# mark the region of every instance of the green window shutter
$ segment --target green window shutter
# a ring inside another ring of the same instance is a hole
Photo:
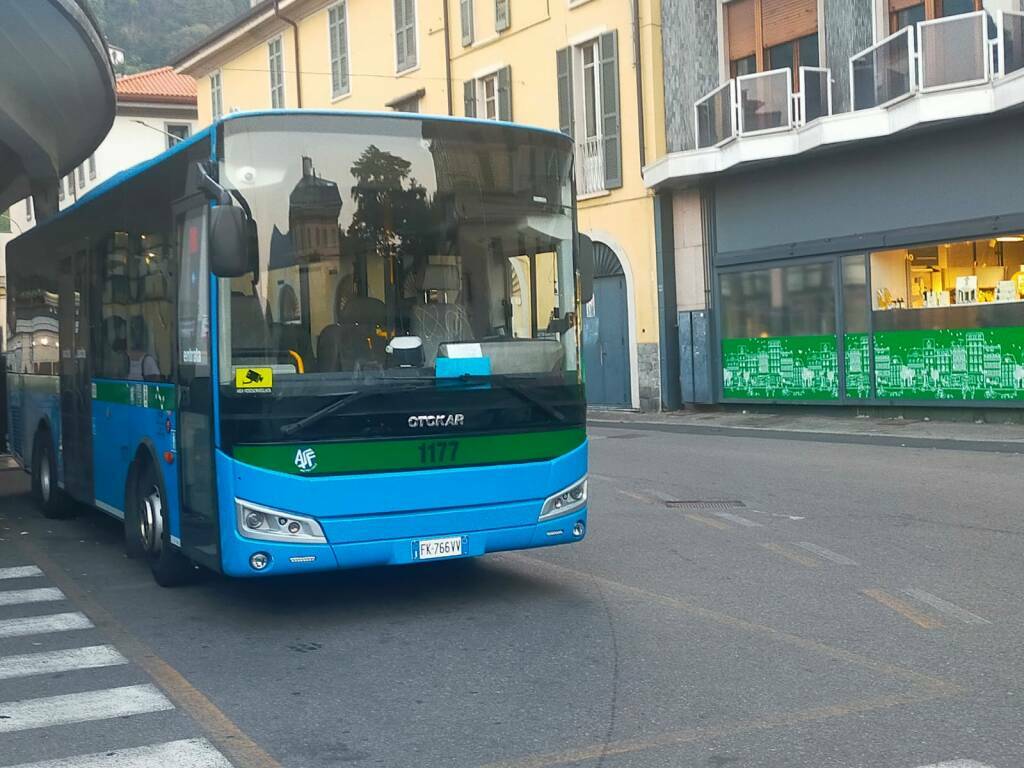
[[[556,67],[559,127],[561,131],[569,136],[573,136],[573,89],[572,52],[571,48],[564,48],[556,51]]]
[[[495,31],[500,32],[506,30],[511,26],[510,11],[510,0],[495,0]]]
[[[465,117],[476,117],[476,80],[469,80],[464,83],[464,95]]]
[[[622,187],[622,158],[617,45],[617,33],[613,31],[602,35],[599,42],[601,65],[602,138],[604,147],[605,189]]]
[[[505,121],[512,121],[512,93],[511,70],[509,65],[499,70],[497,74],[498,118]]]
[[[474,38],[473,5],[473,0],[460,0],[461,35],[462,45],[467,46],[472,45]]]

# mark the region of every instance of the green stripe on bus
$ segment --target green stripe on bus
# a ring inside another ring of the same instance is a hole
[[[173,409],[175,405],[175,385],[144,382],[93,381],[92,400],[127,405],[131,405],[163,410]]]
[[[528,433],[477,436],[437,435],[426,438],[408,438],[326,443],[257,445],[237,445],[234,450],[234,457],[241,462],[265,469],[297,475],[321,475],[430,469],[549,460],[562,455],[582,445],[586,437],[584,427]]]

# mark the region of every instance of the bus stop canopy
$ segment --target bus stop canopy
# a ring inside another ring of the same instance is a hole
[[[4,0],[0,14],[0,211],[26,196],[33,195],[41,218],[57,211],[57,181],[88,158],[110,130],[115,114],[115,79],[105,41],[84,0]]]

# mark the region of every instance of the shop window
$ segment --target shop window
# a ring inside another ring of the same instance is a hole
[[[845,392],[848,399],[866,399],[871,396],[870,371],[869,314],[866,259],[863,254],[844,257],[841,261],[842,294],[845,372]]]
[[[873,340],[877,397],[910,400],[998,401],[1024,400],[1024,235],[1009,233],[990,239],[933,244],[872,253],[870,262]]]
[[[722,380],[724,397],[732,399],[781,400],[834,400],[838,398],[837,345],[835,331],[835,283],[833,266],[830,262],[726,273],[720,276],[722,325]]]

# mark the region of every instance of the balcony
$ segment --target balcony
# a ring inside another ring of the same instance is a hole
[[[980,11],[923,22],[894,33],[849,59],[850,112],[833,113],[832,77],[829,69],[801,68],[795,83],[788,68],[730,79],[698,101],[693,108],[696,149],[674,152],[645,168],[645,185],[653,188],[670,180],[691,179],[720,172],[739,165],[797,155],[824,147],[886,136],[938,121],[981,116],[1024,105],[1024,11]]]
[[[787,131],[831,114],[831,77],[828,69],[801,67],[799,73],[800,91],[794,94],[792,70],[788,68],[742,76],[728,81],[695,104],[696,143],[698,148],[719,147],[739,137],[760,135]]]
[[[576,157],[575,165],[576,169],[577,197],[593,196],[604,193],[606,189],[604,161],[603,138],[599,136],[577,140],[575,145]]]

